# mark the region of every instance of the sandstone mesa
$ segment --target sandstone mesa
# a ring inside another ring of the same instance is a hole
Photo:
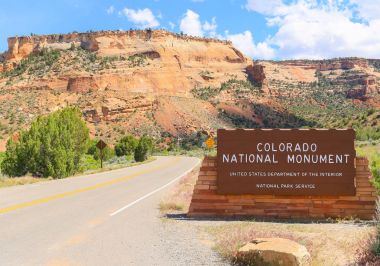
[[[91,134],[111,141],[125,132],[129,132],[140,135],[146,133],[161,136],[166,132],[169,136],[189,135],[199,131],[210,133],[221,127],[229,128],[239,126],[230,122],[237,117],[250,121],[255,124],[265,126],[265,113],[256,111],[252,104],[266,108],[273,113],[287,113],[287,109],[279,99],[283,97],[293,98],[306,97],[310,93],[306,88],[311,88],[318,82],[325,79],[332,88],[345,87],[344,93],[347,100],[359,105],[364,104],[378,108],[380,90],[378,85],[380,60],[355,58],[347,58],[323,60],[253,61],[238,50],[228,41],[195,37],[172,33],[164,30],[132,30],[128,31],[108,31],[16,37],[9,37],[8,42],[8,50],[0,56],[0,73],[8,75],[0,75],[0,100],[5,104],[0,113],[0,121],[9,128],[5,135],[10,135],[19,128],[27,126],[34,117],[73,104],[81,108],[91,130]],[[239,82],[248,82],[258,90],[254,92],[236,87],[218,90],[210,97],[207,88],[218,88],[224,83],[233,85]],[[59,56],[44,66],[40,59],[28,59],[33,55],[45,51],[60,51]],[[194,89],[205,88],[202,92],[209,98],[195,97]],[[18,126],[12,123],[10,113],[16,116],[23,121]],[[26,65],[25,69],[19,68],[22,64]],[[333,94],[337,89],[331,89]]]

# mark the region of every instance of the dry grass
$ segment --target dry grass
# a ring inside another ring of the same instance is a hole
[[[50,177],[49,178],[45,178],[29,176],[15,177],[10,177],[0,176],[0,188],[21,185],[32,184],[34,183],[52,180],[54,179]],[[94,169],[89,171],[78,173],[72,176],[68,177],[65,178],[67,178],[84,175],[99,173],[118,169],[123,168],[135,166],[151,162],[157,159],[155,158],[157,157],[152,157],[147,160],[142,162],[137,162],[126,164],[119,164],[107,166],[103,168]]]
[[[182,212],[187,213],[190,203],[193,191],[197,178],[199,170],[199,166],[191,172],[180,180],[172,190],[168,194],[163,197],[160,203],[159,207],[161,212],[167,214],[171,212]]]
[[[376,227],[375,232],[372,236],[361,243],[362,244],[362,248],[358,250],[357,259],[357,265],[364,266],[373,266],[380,265],[380,203],[378,200],[377,204],[376,215]]]
[[[317,224],[285,223],[259,222],[251,221],[253,222],[231,222],[225,225],[211,226],[206,227],[206,231],[214,237],[216,242],[215,248],[222,256],[231,261],[233,261],[239,247],[252,240],[259,237],[278,237],[290,239],[306,246],[312,257],[312,265],[327,265],[331,266],[338,265],[348,265],[355,262],[357,252],[362,248],[360,244],[365,242],[375,231],[375,226],[368,224],[356,224],[352,222],[339,223]]]
[[[52,179],[44,178],[40,178],[29,176],[24,176],[22,177],[9,178],[5,177],[0,177],[0,188],[5,187],[20,185],[32,184],[33,183],[50,180]]]

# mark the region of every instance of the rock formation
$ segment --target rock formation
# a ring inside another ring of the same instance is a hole
[[[303,266],[307,266],[311,264],[311,257],[309,253],[305,247],[291,240],[286,239],[282,238],[258,238],[248,243],[239,249],[237,257],[240,263],[249,262],[256,262],[259,266],[261,263],[271,265]]]
[[[327,93],[344,95],[355,104],[365,103],[376,107],[380,106],[378,81],[380,77],[380,61],[354,58],[322,60],[253,61],[238,50],[228,41],[175,34],[164,30],[132,30],[128,31],[107,31],[15,37],[8,38],[8,50],[0,56],[0,98],[3,108],[0,112],[0,123],[5,127],[3,143],[11,133],[29,125],[36,116],[74,104],[81,108],[93,135],[112,141],[124,132],[136,134],[169,134],[173,136],[187,136],[201,131],[212,133],[219,127],[240,127],[281,125],[288,126],[289,122],[277,123],[286,117],[292,123],[298,120],[287,111],[288,106],[282,106],[284,99],[306,98],[312,104],[318,104],[312,96],[320,90]],[[20,120],[15,123],[13,116]]]
[[[246,67],[247,78],[253,83],[256,83],[260,85],[261,87],[262,92],[267,93],[265,94],[270,94],[270,92],[268,88],[268,85],[264,69],[266,67],[260,64],[256,64],[254,65],[250,65]]]
[[[45,49],[62,50],[68,50],[72,47],[79,47],[90,52],[94,52],[101,58],[123,57],[125,61],[129,56],[138,56],[147,58],[149,63],[143,67],[135,66],[131,68],[121,63],[116,67],[119,71],[109,70],[84,76],[76,70],[67,81],[67,87],[69,91],[86,91],[92,87],[103,90],[106,86],[114,88],[153,93],[176,94],[188,94],[190,90],[196,86],[214,86],[228,79],[228,75],[234,75],[241,79],[245,79],[244,69],[253,62],[244,56],[241,52],[234,48],[230,42],[211,39],[179,35],[162,30],[133,30],[129,31],[106,31],[86,33],[75,33],[60,35],[51,35],[16,37],[8,38],[8,50],[5,54],[6,62],[17,62],[31,54]],[[205,78],[199,74],[203,72],[215,73],[212,78]]]

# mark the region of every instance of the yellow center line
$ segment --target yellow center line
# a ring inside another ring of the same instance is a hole
[[[175,158],[175,159],[165,164],[138,172],[130,175],[103,182],[87,187],[74,190],[65,192],[58,194],[22,203],[9,206],[10,207],[0,208],[0,214],[2,214],[31,206],[40,204],[63,198],[70,196],[76,195],[85,192],[90,191],[111,185],[117,183],[129,180],[135,177],[150,173],[164,168],[168,166],[173,165],[181,158]]]

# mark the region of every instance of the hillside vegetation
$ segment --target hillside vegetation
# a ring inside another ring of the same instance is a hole
[[[380,139],[380,118],[379,59],[341,58],[320,60],[254,61],[240,53],[230,42],[175,34],[161,30],[131,30],[127,31],[109,31],[39,36],[17,37],[10,38],[9,49],[0,59],[0,150],[5,150],[7,140],[21,130],[29,130],[36,118],[71,106],[77,107],[88,128],[90,138],[103,140],[112,146],[127,135],[152,137],[160,152],[177,152],[181,150],[202,150],[202,142],[210,135],[216,136],[217,128],[355,128],[357,139],[370,144]],[[144,144],[137,148],[143,151],[147,148]],[[57,176],[66,175],[65,171]]]

